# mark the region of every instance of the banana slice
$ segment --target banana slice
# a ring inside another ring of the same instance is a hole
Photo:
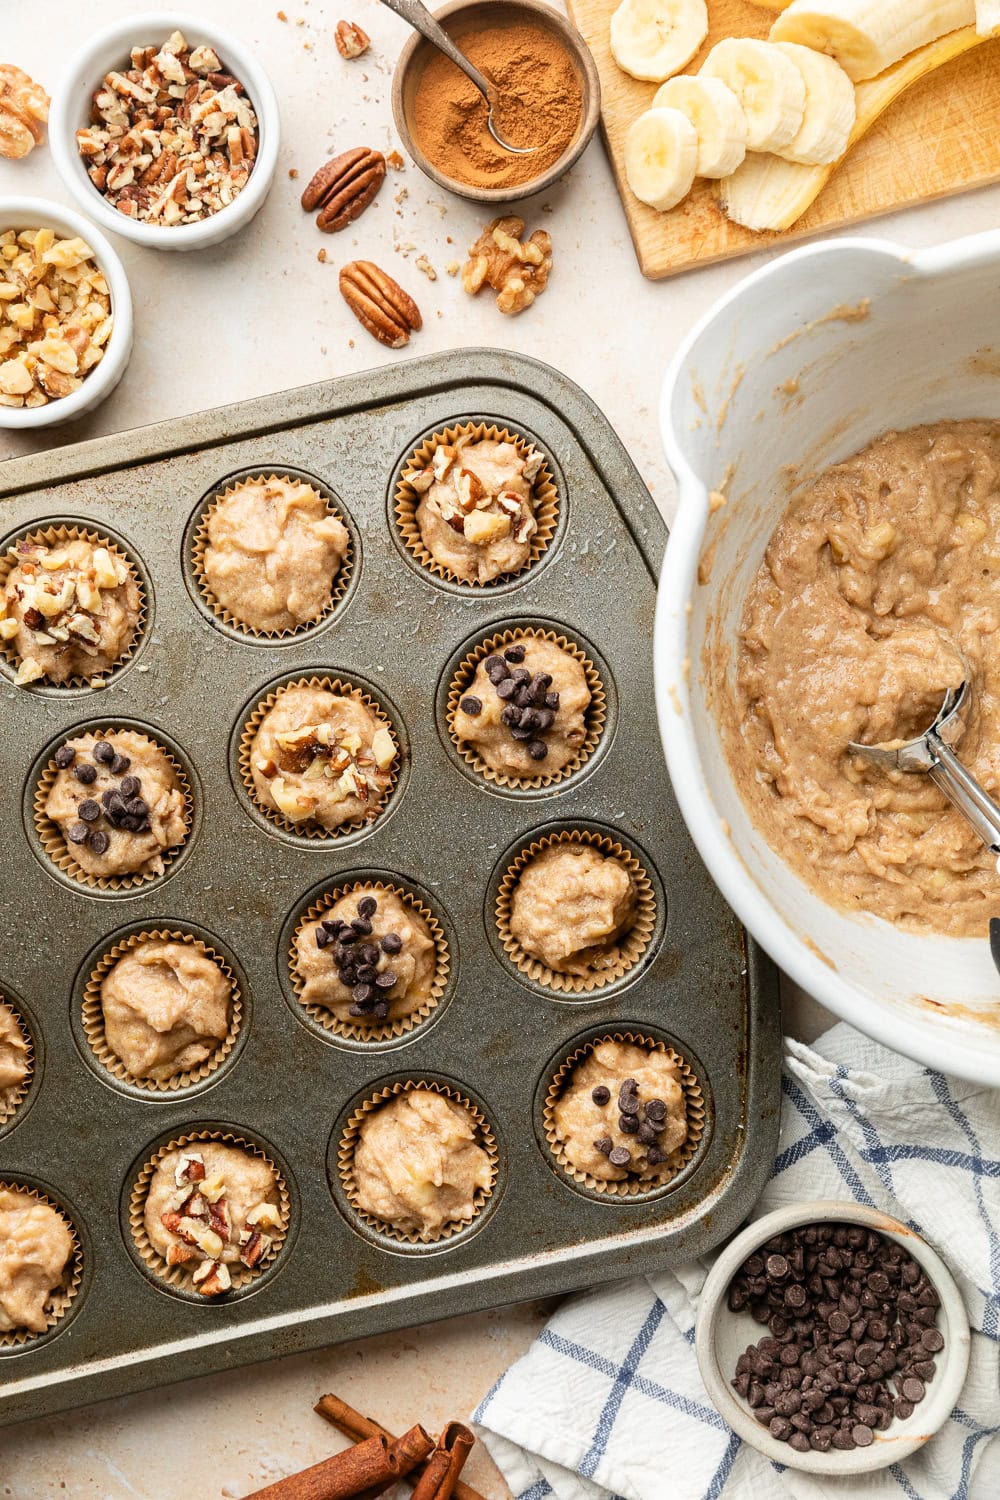
[[[987,37],[991,36],[1000,29],[1000,0],[975,0],[976,22],[977,33],[982,37]]]
[[[748,127],[746,116],[740,101],[730,88],[718,78],[695,75],[679,75],[665,82],[654,96],[652,109],[671,108],[680,110],[693,123],[698,139],[697,176],[716,179],[728,176],[736,170],[746,156]]]
[[[948,33],[976,23],[976,0],[792,0],[792,4],[775,20],[770,33],[771,41],[797,43],[832,55],[854,82],[876,76],[911,52]]]
[[[659,210],[670,210],[690,192],[696,175],[698,156],[698,134],[687,115],[675,108],[653,108],[640,115],[630,128],[625,140],[624,155],[626,177],[633,194],[643,202]]]
[[[806,87],[802,70],[773,42],[744,38],[729,38],[719,42],[711,51],[697,76],[720,79],[735,93],[743,108],[748,123],[747,149],[754,152],[775,152],[791,143],[803,124],[806,102]]]
[[[806,87],[806,106],[802,124],[798,133],[789,144],[776,153],[790,161],[810,165],[826,164],[837,160],[845,153],[856,118],[855,86],[841,67],[830,56],[793,43],[779,43],[780,48],[802,71]]]
[[[610,43],[612,54],[620,67],[637,79],[660,82],[681,71],[697,52],[708,34],[708,14],[706,0],[622,0],[612,17],[610,25]]]

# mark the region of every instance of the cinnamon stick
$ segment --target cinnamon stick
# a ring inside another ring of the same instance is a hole
[[[434,1450],[436,1444],[421,1425],[417,1424],[391,1443],[390,1451],[399,1462],[399,1477],[403,1478],[424,1462]],[[393,1478],[364,1491],[358,1500],[375,1500],[396,1482]]]
[[[427,1462],[422,1475],[414,1490],[412,1500],[451,1500],[455,1493],[461,1471],[475,1443],[475,1438],[472,1432],[461,1423],[451,1421],[443,1431],[437,1447]]]
[[[390,1432],[372,1419],[360,1413],[334,1394],[328,1394],[321,1397],[314,1407],[316,1412],[345,1435],[357,1441],[380,1435],[393,1444],[396,1440]],[[481,1493],[459,1479],[451,1492],[454,1500],[485,1500]],[[422,1476],[424,1466],[418,1465],[404,1478],[408,1484],[415,1484]]]
[[[385,1482],[392,1483],[401,1476],[398,1457],[394,1455],[386,1436],[375,1434],[341,1453],[253,1493],[247,1500],[351,1500],[371,1487]]]

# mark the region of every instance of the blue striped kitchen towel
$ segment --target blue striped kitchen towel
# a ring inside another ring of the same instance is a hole
[[[966,1299],[974,1330],[969,1378],[949,1422],[937,1437],[909,1460],[862,1479],[817,1480],[774,1466],[740,1440],[713,1409],[700,1380],[693,1348],[694,1321],[707,1266],[698,1262],[655,1278],[598,1288],[564,1302],[525,1356],[507,1371],[479,1407],[473,1419],[518,1500],[855,1500],[1000,1500],[1000,1093],[945,1077],[888,1051],[844,1025],[835,1026],[812,1048],[786,1041],[780,1145],[774,1172],[754,1216],[799,1199],[850,1198],[878,1207],[921,1230],[946,1256]]]

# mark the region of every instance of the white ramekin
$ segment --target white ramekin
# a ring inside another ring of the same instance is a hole
[[[985,938],[964,940],[906,932],[867,914],[838,911],[815,895],[752,825],[724,754],[704,657],[728,649],[727,682],[731,682],[743,600],[794,484],[857,451],[882,431],[951,418],[1000,418],[1000,340],[995,310],[1000,274],[1000,232],[992,231],[917,254],[877,239],[835,239],[792,252],[744,280],[700,322],[677,355],[666,378],[661,411],[663,442],[679,488],[679,505],[661,575],[655,631],[657,707],[666,758],[682,813],[713,878],[750,931],[784,970],[831,1011],[889,1047],[944,1071],[1000,1088],[1000,981]],[[713,490],[726,494],[724,506],[710,500]]]
[[[928,1243],[905,1225],[875,1209],[849,1201],[800,1202],[776,1210],[755,1221],[730,1242],[716,1260],[701,1293],[696,1329],[696,1353],[703,1382],[716,1409],[738,1435],[775,1463],[815,1474],[850,1477],[884,1468],[911,1455],[931,1439],[949,1417],[965,1382],[970,1354],[970,1327],[963,1298],[948,1268]],[[745,1312],[735,1314],[728,1308],[728,1287],[743,1261],[773,1237],[796,1227],[819,1222],[860,1225],[900,1244],[922,1268],[939,1296],[938,1324],[946,1345],[937,1358],[937,1374],[910,1419],[896,1420],[866,1448],[800,1453],[774,1438],[754,1417],[748,1402],[739,1397],[731,1385],[738,1356],[768,1332]]]
[[[81,214],[45,199],[26,197],[3,197],[0,201],[0,232],[48,227],[61,237],[81,237],[89,244],[108,283],[114,326],[101,361],[87,373],[79,389],[69,395],[35,408],[0,407],[0,428],[27,430],[57,425],[78,418],[95,407],[108,396],[120,381],[130,358],[133,341],[132,300],[125,270],[117,254],[103,234]]]
[[[261,207],[272,185],[280,142],[280,118],[277,100],[268,77],[252,52],[236,37],[204,17],[167,11],[149,11],[125,19],[97,32],[77,51],[53,99],[49,123],[49,141],[57,171],[81,208],[109,232],[117,233],[139,245],[160,250],[193,250],[215,245],[246,226]],[[90,180],[76,144],[76,131],[89,123],[93,93],[110,69],[127,69],[132,46],[161,44],[174,30],[180,30],[191,46],[210,45],[217,51],[225,68],[241,81],[258,117],[258,155],[246,186],[230,205],[205,219],[188,225],[158,226],[129,219],[111,206]]]

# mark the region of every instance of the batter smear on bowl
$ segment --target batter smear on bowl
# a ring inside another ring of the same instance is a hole
[[[997,654],[1000,497],[1000,423],[968,420],[887,433],[857,455],[829,469],[791,505],[774,534],[746,599],[738,644],[735,721],[725,726],[733,774],[754,819],[770,843],[817,893],[836,907],[873,914],[904,927],[961,937],[984,934],[1000,890],[995,858],[927,776],[878,770],[848,751],[849,744],[900,740],[924,732],[940,708],[945,693],[970,673],[974,707],[958,750],[963,762],[994,798],[1000,788],[1000,661]]]

